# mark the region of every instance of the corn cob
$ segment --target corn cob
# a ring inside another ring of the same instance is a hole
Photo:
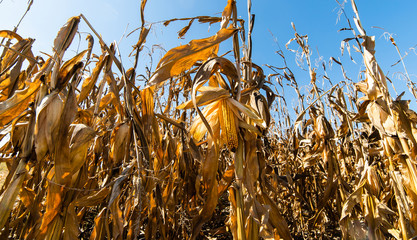
[[[219,119],[222,130],[222,134],[224,138],[228,148],[233,152],[235,152],[238,146],[237,126],[235,120],[236,122],[236,117],[235,117],[233,112],[230,108],[226,101],[228,100],[221,100],[223,101],[221,105],[222,107]]]

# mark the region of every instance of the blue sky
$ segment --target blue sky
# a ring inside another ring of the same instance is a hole
[[[343,39],[353,36],[350,31],[338,32],[338,30],[348,26],[343,16],[337,22],[339,6],[335,1],[291,0],[259,0],[252,2],[252,13],[256,15],[253,36],[253,62],[261,66],[265,64],[282,67],[284,62],[275,52],[283,49],[288,65],[294,73],[300,86],[306,86],[310,83],[308,73],[299,69],[295,63],[295,55],[285,49],[285,43],[295,35],[290,22],[294,22],[299,34],[308,34],[310,47],[313,52],[311,58],[313,63],[325,61],[327,71],[334,84],[343,79],[339,66],[334,63],[332,68],[328,62],[331,56],[341,60],[345,66],[348,76],[356,82],[363,67],[361,57],[357,54],[353,54],[357,64],[351,62],[347,54],[341,57],[340,44]],[[126,38],[128,33],[140,26],[140,1],[126,0],[122,1],[100,0],[34,0],[31,9],[20,25],[18,32],[22,37],[36,38],[33,48],[35,55],[40,55],[39,50],[51,54],[53,41],[61,26],[71,17],[83,13],[108,44],[114,41],[118,42],[126,69],[133,65],[127,56],[138,39],[138,31]],[[382,0],[362,0],[357,2],[360,16],[368,35],[376,35],[376,56],[383,70],[395,83],[398,93],[406,91],[405,99],[414,99],[405,87],[405,82],[399,78],[397,72],[404,72],[401,64],[391,67],[399,58],[394,47],[384,36],[384,31],[393,35],[402,53],[410,52],[404,60],[412,80],[417,82],[417,55],[410,49],[417,45],[417,1],[413,0],[394,1]],[[210,1],[192,0],[148,0],[145,10],[145,19],[147,23],[153,23],[147,42],[147,47],[142,54],[139,71],[144,71],[144,66],[150,66],[150,59],[147,54],[155,43],[167,50],[178,45],[185,44],[192,39],[208,37],[214,34],[219,28],[218,23],[213,25],[194,23],[184,39],[178,39],[176,33],[189,22],[175,22],[164,28],[160,21],[175,18],[205,15],[219,17],[228,0],[214,0]],[[13,29],[26,9],[28,1],[18,0],[3,0],[0,4],[0,29]],[[79,29],[81,38],[79,50],[85,49],[85,32],[92,33],[82,21]],[[247,1],[238,1],[238,16],[247,20]],[[285,94],[290,108],[296,104],[293,93],[289,90]],[[152,71],[164,53],[156,51],[153,55]],[[349,18],[354,17],[349,0],[346,4],[346,12]],[[329,85],[319,79],[318,86],[329,90]],[[231,50],[231,41],[223,43],[223,49]],[[77,50],[78,38],[71,49],[74,54]],[[97,39],[94,51],[99,52]],[[263,67],[267,75],[272,72]],[[319,68],[318,72],[319,78],[323,71]],[[291,47],[296,48],[294,43]]]

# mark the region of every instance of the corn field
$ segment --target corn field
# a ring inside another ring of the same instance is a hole
[[[354,1],[349,2],[356,16],[348,20],[351,34],[350,45],[363,56],[364,78],[355,82],[346,78],[326,89],[320,89],[310,57],[311,50],[306,36],[298,33],[286,45],[295,44],[308,67],[310,79],[308,96],[301,94],[299,85],[289,67],[279,68],[266,65],[276,73],[265,76],[263,68],[252,61],[252,23],[249,18],[248,30],[238,15],[235,0],[228,0],[220,18],[205,16],[165,21],[165,26],[174,21],[189,21],[178,34],[183,37],[195,22],[218,25],[220,30],[211,37],[193,40],[166,52],[143,86],[136,85],[140,55],[151,27],[144,24],[146,0],[142,0],[140,36],[132,51],[135,60],[132,66],[123,65],[116,44],[107,45],[84,15],[72,17],[59,31],[53,43],[53,52],[43,57],[34,55],[32,51],[33,39],[21,37],[15,30],[1,30],[0,85],[0,156],[8,171],[0,190],[0,238],[5,239],[325,239],[410,239],[417,236],[417,114],[409,108],[410,100],[394,99],[388,90],[387,80],[375,57],[375,38],[366,34]],[[91,31],[86,40],[88,47],[69,59],[64,55],[72,43],[80,22],[86,23]],[[298,96],[298,105],[293,116],[282,96],[281,86],[291,85]],[[220,43],[231,40],[230,55],[220,51]],[[407,86],[417,100],[417,90],[414,83],[408,78]],[[343,63],[334,60],[343,70]],[[397,48],[395,40],[391,38],[392,45]]]

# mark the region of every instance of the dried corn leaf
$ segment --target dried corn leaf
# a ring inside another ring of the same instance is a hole
[[[85,79],[82,85],[81,91],[78,97],[78,103],[82,102],[91,92],[91,91],[96,83],[96,82],[103,67],[105,62],[106,62],[104,56],[100,56],[99,60],[96,64],[95,69],[94,67],[92,75]]]
[[[22,201],[26,208],[30,208],[28,207],[33,206],[36,195],[35,191],[26,187],[23,187],[21,191],[19,197],[21,201]]]
[[[106,217],[107,209],[105,208],[103,208],[95,218],[94,221],[94,227],[90,237],[91,240],[96,240],[105,239],[106,237],[106,233],[105,224],[107,224]]]
[[[69,157],[71,165],[71,173],[73,174],[80,169],[86,160],[87,151],[97,133],[91,128],[83,124],[76,124],[71,126],[73,127],[72,136],[70,142],[70,150]]]
[[[258,115],[264,120],[266,128],[267,127],[268,127],[270,123],[271,118],[267,101],[264,96],[263,96],[257,91],[255,91],[251,94],[250,99],[250,105],[253,109],[257,110]]]
[[[121,163],[121,162],[125,157],[126,152],[128,144],[130,141],[130,132],[131,132],[130,128],[130,124],[126,123],[123,123],[114,130],[114,135],[113,140],[114,138],[114,143],[112,144],[111,151],[113,160],[116,165],[116,166]]]
[[[112,203],[109,207],[112,217],[112,228],[113,232],[112,235],[114,239],[123,239],[123,232],[124,226],[123,228],[124,222],[124,220],[122,212],[119,207],[119,197],[117,197]]]
[[[197,40],[193,40],[186,45],[174,48],[168,51],[158,64],[157,68],[147,84],[152,85],[158,84],[166,80],[171,77],[179,75],[182,72],[188,69],[192,66],[198,61],[203,61],[207,59],[211,56],[216,54],[218,50],[218,44],[233,35],[236,30],[234,29],[221,29],[217,34],[211,37]]]
[[[218,200],[218,195],[217,197],[218,189],[218,184],[216,178],[218,166],[218,152],[214,150],[214,145],[209,150],[204,161],[203,166],[202,173],[204,182],[207,187],[207,195],[205,201],[204,207],[200,211],[198,216],[193,219],[193,227],[192,232],[191,239],[195,239],[200,231],[204,223],[208,221],[211,217],[216,207]]]
[[[220,101],[216,101],[206,106],[202,111],[202,113],[205,117],[210,126],[214,126],[212,127],[219,126],[219,117],[218,117],[220,109],[219,104],[220,106]],[[201,118],[202,117],[197,117],[193,122],[190,129],[190,133],[191,133],[195,141],[199,141],[204,137],[208,130],[207,129]],[[217,132],[216,130],[213,131],[216,136],[217,139],[219,135],[220,128],[219,127]]]
[[[25,178],[26,171],[26,164],[24,160],[20,160],[19,164],[16,169],[13,175],[12,182],[8,185],[6,189],[3,193],[0,198],[0,229],[4,227],[6,223],[10,216],[10,212],[12,211],[13,206],[22,186],[23,182]]]
[[[364,41],[361,46],[364,46],[364,51],[363,55],[364,61],[366,68],[366,79],[367,87],[366,91],[367,93],[368,99],[375,100],[379,96],[381,96],[383,92],[387,91],[387,85],[386,81],[385,76],[377,63],[374,55],[375,51],[375,37],[363,36]]]
[[[197,106],[203,106],[211,103],[231,96],[228,90],[221,88],[204,86],[199,88],[199,91],[202,93],[196,97]],[[177,109],[189,109],[194,107],[192,101],[193,100],[191,100],[184,103],[177,107]]]
[[[373,101],[369,103],[366,109],[367,109],[367,114],[369,118],[375,127],[379,130],[381,134],[384,134],[390,136],[396,135],[396,131],[394,122],[391,116],[383,106],[384,102],[381,100],[376,100],[378,101]]]
[[[54,51],[59,55],[61,55],[70,45],[77,31],[79,22],[80,22],[80,16],[69,18],[66,24],[60,29],[54,41]]]
[[[268,127],[267,126],[264,120],[257,114],[256,110],[245,104],[243,104],[231,98],[230,98],[228,102],[228,104],[230,104],[234,106],[247,116],[256,123],[259,127],[264,128]]]
[[[64,104],[57,92],[56,91],[44,97],[39,105],[36,110],[35,140],[35,148],[38,160],[44,159],[43,158],[47,152],[53,153],[55,149],[55,142],[58,136],[57,131],[58,124],[61,116]]]
[[[70,88],[66,97],[63,108],[61,117],[60,115],[59,125],[57,129],[58,135],[56,142],[57,147],[56,147],[54,152],[55,160],[55,175],[57,183],[61,184],[68,185],[71,179],[71,165],[69,153],[69,140],[68,134],[70,125],[72,122],[77,112],[77,106],[76,101],[75,94],[72,88]]]
[[[37,91],[41,83],[42,82],[38,79],[34,82],[27,82],[27,87],[22,90],[16,91],[14,95],[10,98],[5,101],[0,102],[0,114],[2,117],[0,120],[0,126],[4,126],[11,121],[16,117],[22,112],[28,108],[29,104],[33,99],[34,95]]]
[[[342,232],[345,237],[349,236],[348,222],[350,221],[349,216],[351,216],[353,208],[355,207],[355,205],[361,202],[363,191],[363,186],[365,185],[366,181],[365,175],[363,175],[355,191],[350,194],[343,205],[343,208],[341,213],[340,224]]]
[[[86,207],[90,207],[95,206],[101,203],[102,203],[102,201],[106,199],[110,192],[110,189],[107,187],[104,188],[98,191],[95,191],[90,194],[77,199],[73,202],[74,206]]]
[[[83,51],[64,63],[60,69],[57,78],[56,88],[59,89],[63,89],[61,88],[65,87],[68,82],[73,76],[73,75],[83,67],[83,62],[81,61],[85,54],[89,50],[85,50]]]
[[[235,0],[228,0],[228,2],[222,13],[221,29],[226,28],[231,18],[233,7],[234,4],[236,4]]]
[[[178,34],[178,38],[183,38],[183,37],[187,32],[191,26],[194,20],[195,19],[191,19],[187,26],[186,26],[179,31]]]
[[[79,229],[79,225],[77,217],[75,210],[75,207],[72,202],[68,207],[65,216],[64,226],[64,230],[62,236],[63,240],[68,240],[77,239],[79,235],[80,230]]]
[[[19,57],[25,56],[25,54],[28,50],[28,48],[32,45],[33,41],[33,39],[22,39],[11,47],[12,48],[8,49],[5,55],[2,59],[1,64],[1,72],[2,72],[7,68],[11,67],[15,64],[15,60]]]
[[[0,30],[0,37],[4,38],[15,39],[19,41],[23,39],[20,35],[15,32],[7,30]]]
[[[267,195],[263,194],[262,198],[263,204],[270,206],[269,220],[270,224],[275,228],[281,239],[292,239],[288,226],[285,220],[279,211],[278,207],[277,206]]]
[[[155,87],[150,87],[143,89],[140,93],[140,94],[142,102],[142,110],[143,128],[146,133],[150,133],[152,130],[152,124],[154,117],[154,109],[155,105],[154,100],[154,91]],[[150,140],[149,136],[147,140]]]

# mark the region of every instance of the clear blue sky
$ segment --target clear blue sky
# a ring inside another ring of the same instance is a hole
[[[360,55],[354,55],[357,64],[351,63],[347,55],[341,56],[340,44],[343,39],[353,36],[349,31],[338,32],[338,30],[348,26],[343,16],[337,21],[339,7],[335,1],[291,0],[259,0],[252,2],[252,11],[256,16],[253,37],[253,62],[261,66],[267,64],[279,67],[283,66],[282,60],[275,52],[282,49],[289,65],[296,75],[299,85],[309,85],[309,74],[301,70],[295,65],[295,55],[284,48],[287,41],[295,35],[290,22],[294,22],[300,34],[308,34],[310,46],[313,51],[312,62],[325,61],[329,75],[334,84],[343,79],[339,66],[335,64],[331,68],[328,63],[330,57],[340,58],[345,66],[349,77],[357,82],[359,72],[364,69]],[[132,66],[127,57],[138,37],[138,31],[126,38],[126,34],[140,26],[140,1],[127,0],[123,1],[99,0],[34,0],[31,9],[19,27],[18,32],[24,38],[30,37],[36,39],[33,49],[36,56],[41,51],[52,54],[53,40],[61,26],[71,17],[83,13],[108,44],[117,41],[121,50],[125,68]],[[413,0],[394,1],[382,0],[358,0],[357,4],[362,22],[369,35],[376,35],[376,56],[383,70],[395,83],[398,93],[406,91],[405,99],[413,99],[405,87],[405,82],[394,73],[404,72],[401,64],[391,67],[399,58],[396,51],[383,35],[384,31],[392,33],[402,53],[409,52],[405,62],[412,80],[417,82],[417,55],[410,49],[417,45],[417,1]],[[159,21],[174,18],[200,16],[200,15],[219,16],[228,0],[203,1],[199,0],[148,0],[145,10],[145,19],[147,23],[154,23],[146,44],[151,50],[153,44],[159,44],[166,50],[187,42],[192,39],[208,37],[218,30],[219,24],[208,25],[195,22],[184,39],[178,39],[176,33],[189,22],[172,23],[166,28]],[[0,29],[13,29],[26,9],[28,1],[18,0],[2,0],[0,4]],[[238,0],[238,16],[247,20],[247,1]],[[85,48],[85,32],[92,33],[82,21],[79,29],[81,36],[80,50]],[[150,59],[147,55],[147,49],[142,54],[140,71],[149,66]],[[152,69],[153,71],[163,52],[154,52]],[[290,107],[295,104],[294,95],[288,92],[286,98]],[[349,18],[354,17],[349,0],[346,4],[346,10]],[[231,43],[227,41],[224,45],[225,49],[231,50]],[[328,90],[329,84],[320,85],[321,79],[318,86]],[[77,51],[77,44],[73,44],[71,51]],[[97,39],[94,51],[99,52]],[[384,29],[372,28],[374,25]],[[266,74],[271,73],[264,67]],[[317,74],[323,74],[322,68]]]

